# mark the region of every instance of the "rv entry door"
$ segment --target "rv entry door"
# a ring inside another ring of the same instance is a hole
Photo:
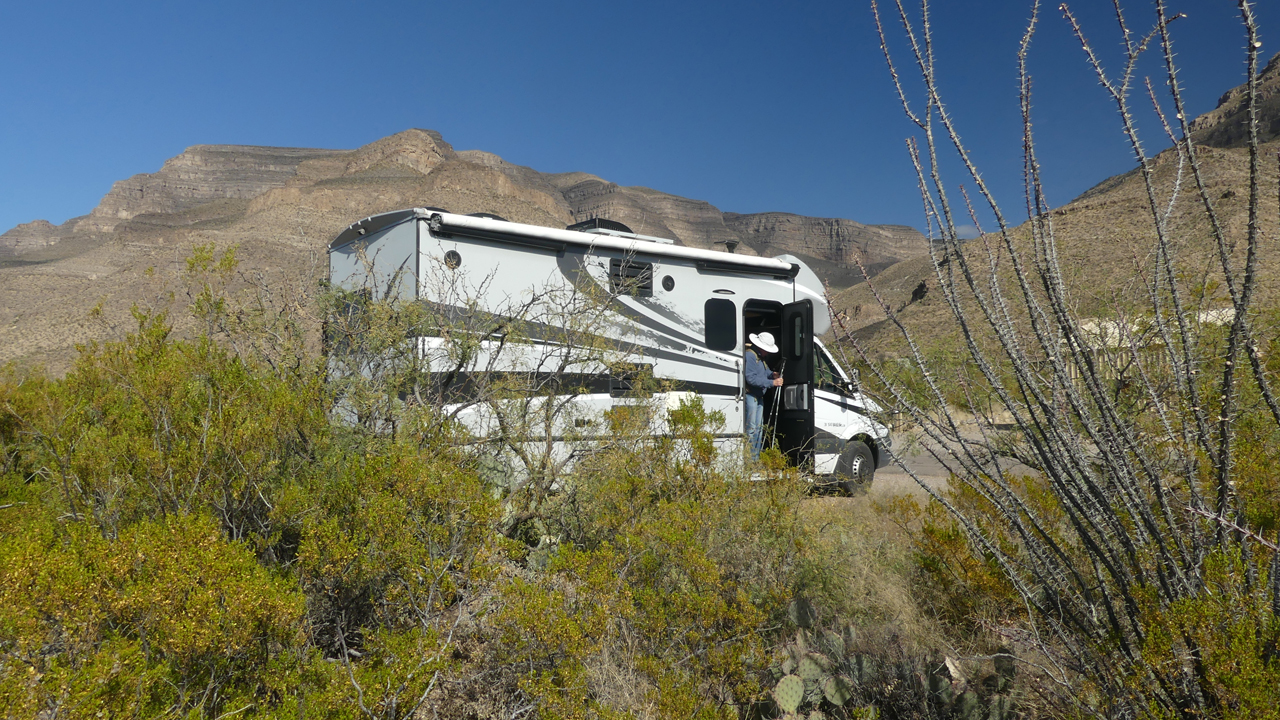
[[[779,395],[780,404],[777,409],[777,442],[779,449],[787,455],[797,467],[812,469],[815,430],[814,425],[814,395],[813,391],[814,367],[813,306],[811,301],[805,300],[784,306],[782,311],[779,347],[783,362],[781,366],[784,382]]]

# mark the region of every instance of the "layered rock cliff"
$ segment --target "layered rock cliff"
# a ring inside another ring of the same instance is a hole
[[[197,145],[170,159],[155,173],[139,174],[117,182],[93,211],[75,226],[77,232],[112,232],[119,223],[144,214],[174,214],[220,199],[251,199],[271,189],[284,186],[296,175],[299,165],[308,160],[335,156],[341,152],[326,150],[225,145],[219,146]]]
[[[1247,109],[1247,85],[1241,85],[1224,93],[1215,109],[1196,118],[1191,124],[1192,137],[1197,143],[1220,148],[1235,148],[1246,147],[1248,142]],[[1267,142],[1280,137],[1280,54],[1276,54],[1258,75],[1257,100],[1256,110],[1260,142]]]
[[[897,225],[865,225],[851,220],[832,218],[816,218],[778,212],[752,214],[724,213],[724,219],[727,227],[741,238],[744,243],[760,255],[767,256],[789,253],[814,262],[810,262],[832,288],[842,288],[863,281],[865,272],[870,277],[898,261],[927,254],[929,244],[916,229]]]
[[[455,151],[437,132],[413,129],[349,150],[204,145],[191,147],[155,171],[117,182],[92,213],[57,226],[44,221],[29,222],[0,235],[0,364],[12,359],[48,363],[57,372],[73,357],[75,344],[110,337],[131,326],[130,306],[147,305],[181,285],[186,259],[195,245],[236,246],[242,272],[302,278],[297,287],[312,287],[324,270],[324,250],[329,240],[353,221],[380,212],[417,206],[443,207],[457,213],[488,212],[519,222],[559,228],[595,216],[621,221],[638,233],[671,238],[681,245],[768,255],[789,253],[810,259],[818,275],[839,288],[862,279],[850,270],[853,256],[861,254],[869,270],[927,251],[923,237],[907,228],[771,213],[756,215],[725,214],[711,204],[641,187],[624,187],[587,173],[545,174],[482,151]]]

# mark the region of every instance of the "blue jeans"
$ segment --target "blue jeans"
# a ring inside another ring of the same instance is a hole
[[[745,397],[745,429],[750,448],[752,459],[757,461],[761,453],[763,442],[763,401],[747,393]]]

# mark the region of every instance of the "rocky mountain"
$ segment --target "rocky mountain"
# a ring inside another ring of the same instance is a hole
[[[1142,313],[1147,295],[1144,280],[1152,275],[1151,220],[1147,192],[1138,169],[1106,179],[1076,199],[1051,212],[1056,249],[1074,305],[1083,317],[1110,317],[1128,307]],[[1195,119],[1191,129],[1208,191],[1230,243],[1241,257],[1248,222],[1248,182],[1249,162],[1242,85],[1224,94],[1217,108]],[[1172,207],[1168,222],[1180,275],[1187,279],[1186,297],[1203,294],[1205,307],[1221,307],[1225,302],[1214,241],[1203,215],[1202,201],[1173,148],[1156,155],[1151,164],[1156,191],[1162,207]],[[939,291],[932,262],[927,256],[904,260],[882,270],[870,283],[918,337],[953,343],[956,324]],[[1261,163],[1262,239],[1259,255],[1257,308],[1280,306],[1280,247],[1276,241],[1276,218],[1280,216],[1275,162]],[[901,352],[899,332],[887,319],[866,283],[839,292],[833,299],[848,328],[868,345],[891,354]],[[1263,159],[1280,152],[1280,58],[1278,54],[1259,75],[1259,126]],[[989,266],[980,243],[968,243],[979,273]],[[1026,248],[1029,234],[1026,224],[1012,230],[1016,245]],[[1007,260],[1000,271],[1009,272]]]
[[[861,255],[868,273],[928,251],[924,237],[910,228],[772,213],[749,215],[724,213],[710,204],[641,187],[624,187],[587,173],[546,174],[482,151],[456,151],[433,130],[409,130],[352,150],[197,145],[166,162],[160,170],[117,182],[93,211],[58,226],[37,219],[0,234],[0,364],[11,360],[48,364],[55,373],[65,369],[77,344],[117,336],[129,327],[131,305],[152,306],[180,288],[186,259],[195,245],[237,246],[242,270],[292,276],[302,288],[322,276],[326,243],[351,222],[375,213],[415,206],[438,206],[460,213],[489,212],[516,221],[559,228],[595,216],[621,221],[639,233],[672,238],[681,245],[767,255],[790,253],[809,259],[819,274],[837,289],[862,278],[853,257]]]
[[[829,287],[836,289],[862,282],[865,274],[873,276],[904,258],[925,256],[927,246],[921,234],[913,228],[897,225],[867,225],[844,219],[815,218],[777,212],[746,214],[724,213],[725,225],[756,253],[765,256],[787,253],[800,257],[813,267],[818,268]]]
[[[1191,127],[1193,139],[1203,145],[1221,148],[1240,148],[1246,146],[1248,139],[1245,101],[1246,85],[1241,85],[1226,92],[1220,99],[1217,108],[1193,120]],[[1259,126],[1260,141],[1267,142],[1280,137],[1280,52],[1268,62],[1258,77],[1258,96],[1257,111],[1260,119]]]

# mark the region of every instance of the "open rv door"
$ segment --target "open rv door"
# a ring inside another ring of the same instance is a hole
[[[782,310],[779,348],[781,353],[784,384],[780,389],[780,404],[777,410],[777,446],[798,467],[812,469],[815,432],[814,419],[814,366],[813,303],[809,299],[783,306]]]

